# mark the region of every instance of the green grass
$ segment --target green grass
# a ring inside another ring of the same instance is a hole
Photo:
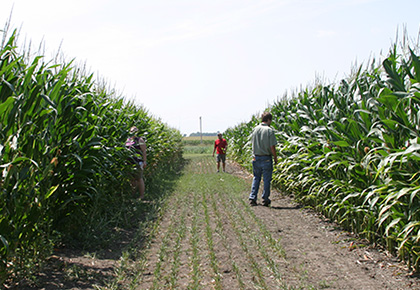
[[[188,157],[189,155],[204,154],[211,154],[213,151],[213,146],[203,145],[195,145],[191,146],[184,146],[184,150],[183,155],[184,157]]]
[[[264,222],[253,211],[246,202],[250,186],[248,181],[227,173],[216,173],[214,159],[208,154],[192,154],[187,156],[187,165],[173,190],[173,194],[166,200],[161,212],[158,225],[154,226],[154,234],[150,235],[146,248],[155,247],[156,258],[148,256],[146,251],[138,262],[139,266],[131,287],[142,287],[152,289],[176,289],[186,287],[190,289],[223,289],[227,279],[235,282],[234,289],[272,289],[273,285],[282,289],[294,289],[282,280],[282,268],[278,264],[285,259],[284,252],[278,239],[265,227]],[[142,275],[143,272],[153,273],[153,277]],[[302,275],[297,273],[299,281]],[[302,281],[302,285],[310,287]],[[226,267],[231,269],[226,273]],[[235,276],[233,281],[230,275]]]
[[[203,140],[201,142],[200,137],[193,136],[195,137],[183,137],[182,141],[183,147],[183,152],[184,156],[192,155],[197,154],[211,154],[213,151],[214,147],[214,143],[217,138],[218,137],[207,136],[203,136]]]
[[[183,137],[182,141],[184,153],[184,156],[190,154],[209,154],[213,153],[214,143],[217,138],[218,137],[207,136],[203,136],[203,140],[200,140],[200,137],[194,137]]]

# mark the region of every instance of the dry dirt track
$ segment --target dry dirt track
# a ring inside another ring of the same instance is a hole
[[[261,206],[251,207],[246,203],[251,177],[235,164],[229,163],[227,173],[216,174],[211,158],[203,160],[192,160],[193,174],[184,176],[184,186],[181,194],[175,194],[163,218],[157,235],[149,250],[146,266],[136,289],[420,289],[419,279],[409,276],[403,265],[386,253],[363,244],[338,228],[332,223],[325,221],[311,210],[301,208],[289,199],[274,191],[272,195],[272,204],[271,208]],[[240,183],[240,187],[232,185]]]

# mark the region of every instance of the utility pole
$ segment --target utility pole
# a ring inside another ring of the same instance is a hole
[[[200,121],[200,144],[202,144],[203,143],[202,138],[202,119],[201,115],[199,119]]]

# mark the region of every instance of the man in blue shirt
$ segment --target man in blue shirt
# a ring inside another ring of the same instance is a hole
[[[272,115],[268,112],[262,113],[262,123],[254,128],[251,137],[253,156],[253,162],[252,160],[254,178],[252,184],[251,193],[249,197],[250,203],[253,206],[257,205],[257,197],[260,184],[262,177],[264,184],[264,188],[262,196],[264,206],[268,206],[271,204],[270,195],[270,185],[272,177],[273,167],[273,158],[276,165],[277,161],[277,156],[275,147],[277,143],[274,130],[270,126],[272,122]]]

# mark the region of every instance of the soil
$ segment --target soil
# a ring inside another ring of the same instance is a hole
[[[190,211],[175,212],[180,209],[176,207],[164,213],[155,237],[145,251],[146,255],[145,263],[137,267],[138,273],[136,289],[148,289],[161,285],[161,289],[196,289],[391,289],[420,289],[420,280],[418,276],[410,272],[405,265],[382,248],[371,245],[348,232],[341,230],[338,225],[324,218],[312,210],[295,203],[291,198],[273,190],[271,207],[259,206],[245,206],[235,199],[231,199],[227,204],[223,204],[223,200],[229,197],[214,192],[214,199],[209,200],[207,209],[194,211],[198,203],[191,200]],[[48,270],[38,276],[37,286],[24,286],[8,287],[14,289],[99,289],[111,289],[104,286],[116,278],[117,269],[121,269],[120,255],[135,233],[127,233],[124,240],[119,241],[109,250],[91,256],[73,249],[62,249],[51,256]],[[252,176],[235,163],[227,162],[227,173],[220,173],[221,179],[225,175],[240,177],[250,184]],[[208,225],[212,233],[213,244],[209,243],[209,233],[203,225],[206,219],[210,221]],[[116,289],[128,289],[128,282],[120,281]],[[183,221],[174,221],[174,216],[184,216]],[[192,229],[199,224],[195,239]],[[244,208],[240,215],[234,215],[238,208]],[[198,255],[191,247],[195,240]],[[178,237],[174,231],[185,229]],[[156,273],[164,281],[156,281]],[[257,237],[263,237],[263,245]],[[212,263],[212,256],[217,263]],[[161,246],[166,242],[166,248]],[[176,281],[171,280],[176,275]]]

